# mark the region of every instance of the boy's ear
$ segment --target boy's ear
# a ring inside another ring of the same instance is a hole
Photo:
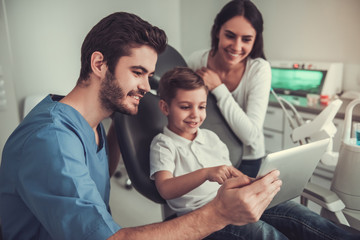
[[[107,66],[105,62],[103,61],[104,59],[104,57],[102,53],[98,51],[96,51],[92,53],[91,58],[91,68],[93,73],[98,77],[102,79],[105,77],[105,74],[107,70]]]
[[[169,112],[169,108],[167,103],[163,100],[161,99],[159,102],[159,107],[162,113],[166,116],[168,116]]]

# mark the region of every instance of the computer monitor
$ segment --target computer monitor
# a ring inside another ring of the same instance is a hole
[[[308,94],[321,94],[322,88],[326,77],[327,71],[323,70],[301,69],[282,68],[276,67],[272,67],[272,80],[271,85],[275,92],[282,94],[301,96],[305,96]]]

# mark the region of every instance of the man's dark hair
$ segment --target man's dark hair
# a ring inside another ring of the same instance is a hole
[[[167,39],[165,32],[157,27],[153,26],[139,17],[133,14],[124,12],[117,12],[106,17],[96,24],[87,35],[82,45],[81,52],[81,66],[80,75],[78,80],[78,84],[88,79],[92,71],[91,66],[91,56],[93,52],[97,51],[101,52],[107,65],[109,72],[113,74],[117,63],[120,57],[125,56],[130,56],[132,48],[140,47],[146,45],[154,49],[159,54],[165,50]]]

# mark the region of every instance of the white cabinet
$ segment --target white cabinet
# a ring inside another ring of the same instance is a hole
[[[284,132],[283,131],[284,125],[283,127],[284,121],[284,113],[282,109],[277,107],[269,106],[267,110],[267,111],[264,124],[264,128],[280,132]]]
[[[265,129],[263,129],[264,136],[265,140],[265,147],[266,153],[275,152],[279,151],[283,149],[283,133],[269,130]]]
[[[280,108],[269,106],[267,110],[267,113],[265,118],[264,127],[263,132],[264,130],[265,145],[266,153],[274,152],[279,151],[283,149],[283,145],[284,125],[284,114],[281,108]]]

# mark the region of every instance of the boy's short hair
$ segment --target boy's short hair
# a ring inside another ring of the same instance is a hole
[[[204,88],[207,94],[208,93],[208,89],[205,84],[203,80],[196,72],[191,69],[187,67],[177,67],[165,73],[161,78],[159,84],[158,90],[158,94],[162,100],[169,104],[170,104],[172,100],[176,97],[177,90],[180,89],[188,90],[192,90],[200,88]]]
[[[97,51],[101,52],[108,67],[109,72],[113,74],[117,63],[120,57],[125,56],[130,56],[132,48],[136,48],[145,45],[154,49],[159,54],[164,51],[167,43],[167,37],[164,31],[155,26],[152,25],[134,14],[123,12],[116,12],[104,18],[94,26],[84,39],[81,50],[81,69],[78,84],[87,80],[92,72],[91,65],[91,56],[93,52]]]

